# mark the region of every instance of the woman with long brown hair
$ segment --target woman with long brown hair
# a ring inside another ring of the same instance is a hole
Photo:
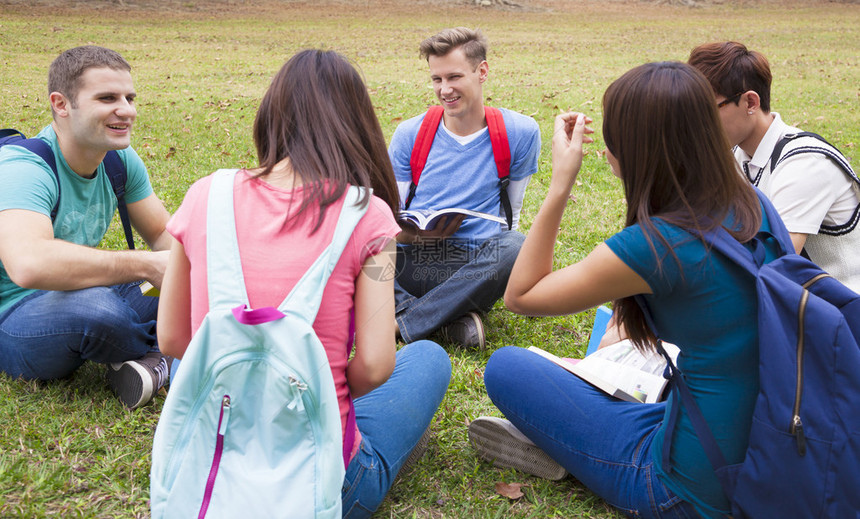
[[[325,286],[313,328],[325,350],[337,394],[347,465],[342,497],[344,517],[368,517],[378,507],[406,459],[424,433],[447,388],[451,367],[446,352],[431,341],[417,341],[395,352],[394,307],[394,238],[400,230],[394,219],[399,203],[395,181],[382,132],[364,83],[355,68],[343,56],[331,51],[305,50],[290,58],[275,76],[259,107],[253,131],[260,166],[236,171],[233,181],[233,201],[242,271],[251,308],[277,307],[331,242],[350,185],[365,188],[358,204],[366,206]],[[208,310],[206,240],[222,238],[206,234],[207,204],[212,174],[194,183],[167,228],[175,238],[159,304],[158,337],[162,352],[181,359]],[[288,512],[272,509],[272,517]],[[354,414],[349,410],[354,399]]]
[[[738,173],[720,124],[710,85],[700,73],[683,63],[663,62],[636,67],[611,84],[604,96],[603,134],[612,171],[623,183],[627,205],[626,228],[598,246],[581,262],[553,271],[553,251],[565,206],[582,162],[583,143],[591,142],[587,116],[570,112],[557,117],[553,142],[553,174],[549,191],[516,262],[504,300],[513,312],[531,315],[556,315],[580,312],[607,301],[615,301],[616,319],[639,349],[653,348],[655,338],[633,296],[642,295],[663,338],[680,347],[679,365],[729,464],[743,460],[758,382],[758,334],[754,279],[729,259],[708,247],[702,235],[721,226],[742,244],[769,227],[755,193]],[[653,404],[630,403],[613,398],[547,360],[523,349],[510,347],[497,350],[487,363],[485,382],[489,396],[510,421],[476,419],[470,429],[471,437],[497,437],[492,453],[484,440],[474,442],[480,454],[501,464],[531,471],[527,456],[499,456],[504,449],[535,450],[534,445],[613,506],[635,517],[718,517],[729,513],[729,505],[682,406],[670,445],[671,472],[661,463],[665,418],[678,401]],[[768,261],[778,252],[766,243]]]

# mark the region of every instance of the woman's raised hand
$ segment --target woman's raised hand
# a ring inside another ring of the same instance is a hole
[[[592,138],[587,135],[594,133],[594,130],[587,126],[593,120],[583,114],[574,112],[567,112],[556,116],[552,144],[552,177],[550,189],[557,189],[566,196],[570,193],[582,164],[583,152],[583,144],[593,142]]]

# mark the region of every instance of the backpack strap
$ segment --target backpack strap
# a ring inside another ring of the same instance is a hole
[[[50,216],[52,223],[56,218],[59,205],[59,198],[60,184],[57,166],[53,150],[47,143],[38,138],[24,138],[24,135],[16,130],[8,130],[2,137],[7,137],[16,133],[21,136],[20,140],[14,140],[8,143],[24,148],[37,155],[48,165],[54,176],[57,183],[58,195],[57,199],[51,211]],[[10,134],[9,132],[15,132]]]
[[[484,110],[492,149],[499,179],[500,201],[505,213],[509,231],[512,228],[513,218],[511,204],[507,190],[510,183],[511,152],[503,117],[500,110],[493,107],[485,106]],[[424,168],[444,111],[443,107],[439,105],[433,105],[427,112],[420,126],[410,159],[411,182],[403,209],[408,209],[414,197],[417,186]]]
[[[118,153],[115,149],[107,152],[103,161],[106,173],[109,179],[117,201],[117,206],[129,250],[135,250],[133,235],[125,199],[125,187],[127,179],[127,170]]]
[[[117,204],[127,244],[130,250],[134,250],[134,241],[126,204],[124,197],[127,172],[125,165],[115,150],[109,150],[106,155],[103,162],[108,177],[117,200]],[[59,193],[60,185],[58,170],[53,150],[46,142],[38,138],[27,139],[23,133],[14,129],[1,129],[0,134],[0,145],[11,144],[21,147],[37,155],[47,164],[54,175]],[[50,219],[54,221],[58,212],[60,198],[59,194],[50,214]]]
[[[499,180],[500,196],[500,201],[505,212],[509,231],[511,230],[513,221],[512,208],[507,189],[510,182],[509,176],[510,172],[511,157],[510,148],[502,113],[499,109],[492,107],[485,107],[485,116],[488,124],[488,128]]]
[[[635,295],[635,299],[642,311],[647,324],[658,339],[656,347],[661,356],[666,360],[667,364],[663,377],[669,380],[669,387],[673,395],[673,399],[663,438],[661,463],[663,469],[667,474],[672,472],[671,456],[671,444],[679,412],[679,406],[683,404],[694,430],[705,453],[726,495],[730,499],[734,492],[734,485],[722,469],[728,465],[693,395],[685,381],[683,373],[679,370],[663,347],[647,303],[641,295]]]
[[[751,249],[746,248],[730,235],[726,229],[719,227],[704,236],[705,241],[718,251],[746,270],[755,277],[765,260],[764,240],[772,238],[778,249],[778,255],[794,254],[794,249],[788,230],[771,202],[759,189],[753,188],[758,196],[763,215],[767,220],[771,230],[759,232],[750,242]]]
[[[771,170],[772,172],[780,162],[795,155],[802,153],[817,153],[825,155],[832,160],[856,183],[860,186],[860,180],[842,153],[835,146],[830,143],[823,137],[813,132],[798,132],[800,133],[787,134],[780,139],[775,146],[770,158]],[[821,142],[823,145],[801,145],[791,148],[784,156],[782,153],[786,146],[794,140],[803,137],[809,137]]]
[[[207,252],[207,280],[210,313],[214,308],[227,307],[232,308],[239,302],[244,303],[246,307],[250,306],[246,292],[239,254],[234,212],[233,195],[233,183],[237,169],[222,169],[213,173],[208,197],[206,226],[207,232],[206,246]]]
[[[279,307],[280,311],[302,314],[312,323],[317,313],[322,299],[323,291],[319,287],[324,287],[340,258],[356,226],[365,213],[371,202],[367,201],[362,205],[361,201],[364,196],[369,194],[366,189],[352,186],[347,189],[334,233],[330,244],[320,255],[316,261],[301,278]]]
[[[439,105],[434,105],[429,108],[420,126],[410,158],[411,182],[408,194],[404,205],[404,209],[408,209],[415,194],[416,189],[427,160],[438,127],[443,115],[444,109]]]
[[[824,137],[812,132],[801,132],[793,134],[786,134],[775,146],[770,158],[771,172],[783,161],[798,154],[809,153],[817,153],[823,155],[833,161],[849,178],[852,182],[855,193],[860,197],[860,180],[840,150],[830,143]],[[839,225],[829,225],[822,223],[818,232],[825,235],[840,236],[854,229],[857,224],[860,205],[855,210],[853,217],[843,224]],[[809,259],[805,249],[800,254]],[[793,145],[796,139],[800,139],[797,145]],[[783,151],[788,146],[788,150],[783,156]]]
[[[4,128],[0,130],[0,145],[6,144],[5,140],[10,137],[18,138],[22,139],[26,139],[26,137],[23,133],[16,129],[10,128]]]

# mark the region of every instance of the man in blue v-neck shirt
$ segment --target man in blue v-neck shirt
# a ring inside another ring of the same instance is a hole
[[[529,177],[536,172],[540,145],[540,132],[537,124],[532,118],[501,108],[511,154],[509,185],[506,189],[511,207],[511,215],[505,215],[500,196],[500,184],[484,110],[482,87],[488,76],[489,68],[486,58],[486,40],[480,31],[463,28],[445,29],[422,42],[419,53],[427,60],[435,93],[444,111],[418,182],[409,201],[409,210],[434,210],[456,207],[510,218],[511,226],[480,218],[451,217],[427,232],[406,224],[398,237],[396,292],[396,318],[399,334],[408,343],[439,331],[447,341],[469,348],[483,348],[484,330],[480,314],[488,311],[504,292],[510,272],[524,238],[516,229]],[[389,151],[401,195],[401,203],[405,205],[412,182],[410,158],[425,113],[400,123],[392,138]]]

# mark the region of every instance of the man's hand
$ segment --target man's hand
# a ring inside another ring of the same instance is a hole
[[[165,250],[161,251],[148,252],[149,259],[152,267],[153,273],[145,279],[157,288],[161,288],[164,276],[168,263],[170,252],[169,250]]]

